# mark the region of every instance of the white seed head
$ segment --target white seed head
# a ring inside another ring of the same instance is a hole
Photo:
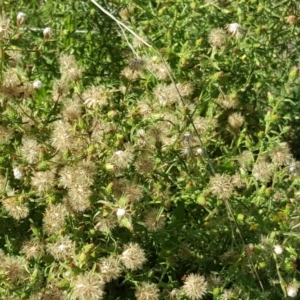
[[[39,80],[35,80],[33,83],[33,88],[36,89],[41,89],[43,85],[41,81]]]
[[[18,26],[22,26],[25,22],[27,17],[25,13],[21,12],[20,11],[17,15],[17,24]]]
[[[52,37],[52,33],[53,33],[51,28],[47,27],[43,30],[43,35],[45,39],[48,39]]]
[[[283,253],[283,249],[282,246],[277,244],[277,245],[274,246],[274,251],[276,255],[281,255]]]
[[[20,168],[16,167],[14,168],[13,169],[13,173],[15,178],[20,180],[21,178],[22,180],[23,174],[23,173]]]
[[[200,156],[203,155],[203,149],[199,147],[200,148],[196,148],[195,150],[195,154],[196,156]]]
[[[292,285],[287,286],[286,291],[287,289],[287,295],[290,297],[295,298],[297,296],[298,292],[298,287],[292,284]]]
[[[118,218],[122,218],[126,213],[126,210],[123,208],[118,208],[117,212],[117,216]]]

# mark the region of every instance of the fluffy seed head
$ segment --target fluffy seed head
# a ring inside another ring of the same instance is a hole
[[[292,298],[295,298],[297,296],[299,287],[299,283],[296,282],[296,283],[293,282],[291,283],[286,287],[287,295]]]
[[[39,161],[39,156],[41,148],[37,141],[33,139],[29,138],[24,138],[22,145],[20,149],[21,154],[30,164],[35,163]]]
[[[55,234],[64,227],[65,223],[65,219],[68,214],[68,212],[66,208],[63,204],[50,204],[46,209],[44,214],[43,221],[43,229],[46,234],[50,235]]]
[[[23,86],[21,82],[23,76],[21,72],[20,71],[16,69],[11,68],[4,72],[3,74],[3,78],[1,86],[1,91],[4,96],[19,98],[22,94],[24,91]],[[1,31],[0,33],[0,40],[1,38]],[[1,19],[0,22],[1,24]]]
[[[251,152],[246,150],[244,151],[238,156],[238,160],[240,167],[244,169],[248,169],[251,165],[253,162],[253,156]]]
[[[160,209],[156,208],[151,208],[147,213],[144,220],[145,226],[149,231],[156,231],[164,227],[165,222],[166,218],[164,214],[162,213],[161,213]]]
[[[197,274],[189,274],[186,278],[186,279],[182,288],[184,293],[189,299],[193,300],[202,299],[203,297],[207,292],[207,283],[205,280],[204,276],[201,276]]]
[[[125,169],[133,160],[134,156],[131,147],[128,147],[124,150],[119,150],[113,153],[113,154],[109,161],[110,162],[114,165],[116,169],[121,170]]]
[[[43,30],[43,35],[45,39],[50,39],[51,38],[53,33],[51,28],[47,27]]]
[[[244,117],[240,114],[242,113],[233,113],[228,117],[228,121],[229,125],[234,129],[237,129],[241,127],[244,122]]]
[[[101,216],[103,215],[98,215],[95,220],[97,222],[95,226],[96,229],[102,232],[108,232],[112,230],[113,228],[117,226],[117,218],[113,215]]]
[[[40,172],[34,172],[31,182],[32,187],[36,190],[39,195],[43,194],[49,190],[53,185],[55,174],[53,171],[49,170],[48,171]]]
[[[244,30],[241,28],[240,24],[236,23],[233,23],[226,25],[226,29],[229,34],[233,37],[237,38],[241,38],[244,34]]]
[[[99,275],[92,272],[87,272],[76,276],[72,285],[72,299],[85,300],[99,300],[103,298],[104,294],[104,283]]]
[[[170,67],[168,63],[157,62],[156,59],[157,58],[152,59],[152,62],[149,63],[149,68],[154,75],[155,75],[158,80],[165,80],[169,78],[169,75],[168,70],[170,70]]]
[[[11,129],[1,126],[0,127],[0,144],[4,144],[9,143],[9,142],[13,135],[13,131]]]
[[[225,45],[226,41],[226,34],[225,30],[224,30],[220,28],[215,28],[217,29],[212,29],[209,35],[209,42],[211,46],[215,48],[219,48]]]
[[[82,99],[84,100],[84,104],[87,108],[91,109],[95,109],[96,107],[100,107],[100,108],[106,105],[111,97],[112,92],[102,86],[90,86],[82,95]]]
[[[37,239],[33,239],[24,243],[21,251],[25,256],[27,260],[34,259],[41,257],[44,253],[44,245]]]
[[[18,27],[22,26],[25,22],[27,17],[25,13],[21,12],[20,11],[17,15],[17,25]]]
[[[292,14],[293,15],[290,15],[285,18],[287,23],[289,23],[291,25],[295,25],[297,23],[298,17],[296,15]]]
[[[283,143],[276,146],[271,150],[270,155],[271,159],[273,163],[279,166],[283,165],[287,165],[288,163],[292,161],[292,154],[291,154],[289,149],[285,143]]]
[[[32,85],[33,85],[33,88],[37,90],[42,88],[43,85],[41,81],[39,80],[35,80]]]
[[[138,173],[143,175],[150,174],[153,170],[155,166],[155,162],[153,158],[153,156],[147,155],[140,155],[136,160],[134,164],[135,168]]]
[[[239,103],[237,98],[236,95],[229,95],[219,94],[217,102],[225,109],[228,109],[237,107]]]
[[[225,174],[216,174],[216,175],[210,178],[210,189],[213,194],[219,198],[225,200],[229,199],[231,197],[233,189],[233,185],[232,182],[231,177]]]
[[[264,182],[268,182],[271,178],[273,173],[271,164],[264,160],[261,160],[254,164],[252,171],[252,175],[259,181]]]
[[[19,201],[18,201],[16,197],[13,196],[3,200],[2,203],[3,207],[14,219],[19,220],[27,217],[29,213],[29,210],[27,206]]]
[[[6,256],[3,262],[1,262],[2,267],[5,271],[5,274],[8,279],[13,283],[15,283],[21,280],[24,281],[26,274],[26,270],[24,262],[21,258],[17,257],[10,256]]]
[[[100,267],[100,271],[104,281],[107,282],[109,282],[113,280],[118,278],[121,274],[121,272],[120,263],[118,259],[112,256],[111,256],[101,260]]]
[[[58,260],[65,260],[72,257],[74,254],[75,248],[75,244],[69,237],[65,236],[66,237],[60,237],[56,242],[47,244],[46,248],[48,253]]]
[[[277,255],[281,255],[283,253],[283,249],[281,245],[278,244],[274,246],[273,249],[275,254]]]
[[[141,269],[143,264],[146,262],[146,259],[144,251],[137,243],[130,243],[125,249],[121,255],[120,259],[126,268],[129,269],[133,271],[139,269]]]
[[[6,38],[9,36],[10,30],[9,25],[10,21],[6,16],[2,14],[2,16],[0,18],[0,37],[1,39]]]
[[[74,56],[73,55],[69,55],[65,54],[67,55],[62,55],[59,60],[60,64],[60,72],[63,78],[67,80],[74,81],[78,81],[82,76],[82,68],[80,68]]]
[[[21,169],[18,167],[14,167],[13,170],[14,178],[20,180],[22,179],[24,174],[23,173],[22,169]]]
[[[72,209],[74,212],[81,213],[90,208],[90,203],[88,198],[89,198],[92,193],[91,189],[87,185],[83,184],[75,184],[69,189],[68,196],[68,204]]]
[[[159,296],[159,290],[155,284],[154,283],[142,282],[137,288],[135,294],[137,300],[157,300]]]

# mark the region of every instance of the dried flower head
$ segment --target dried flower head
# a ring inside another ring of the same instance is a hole
[[[68,196],[67,201],[68,205],[74,212],[81,213],[90,208],[89,196],[90,197],[92,193],[90,187],[85,184],[75,184],[69,188]]]
[[[142,58],[138,58],[134,57],[129,59],[128,59],[127,63],[129,68],[135,71],[139,71],[144,69],[145,67],[146,69],[147,63],[146,59]]]
[[[4,96],[19,98],[23,92],[23,86],[21,81],[23,76],[22,72],[21,72],[17,69],[10,68],[5,72],[3,74],[3,78],[1,86],[1,92],[2,92]],[[0,39],[1,37],[1,31],[0,33]],[[1,24],[1,19],[0,22]]]
[[[164,227],[165,222],[166,218],[165,216],[159,208],[151,208],[146,214],[144,219],[144,223],[146,227],[149,231],[156,231]]]
[[[142,282],[136,289],[135,296],[137,300],[157,300],[159,297],[159,290],[157,287],[154,283]]]
[[[58,260],[65,260],[70,258],[73,257],[75,249],[75,243],[67,236],[63,236],[65,237],[60,237],[56,242],[50,243],[47,244],[46,249],[48,253]]]
[[[220,28],[215,28],[217,29],[212,29],[209,35],[209,42],[211,46],[215,48],[219,48],[225,45],[226,41],[226,34],[225,30]]]
[[[150,174],[151,174],[155,166],[155,161],[152,155],[140,155],[136,160],[134,164],[135,168],[138,173],[143,175]]]
[[[8,37],[10,33],[10,29],[9,25],[10,21],[3,13],[0,18],[0,38],[3,39],[7,38]]]
[[[13,170],[14,178],[20,180],[23,178],[24,174],[21,168],[17,167],[14,167]]]
[[[2,203],[3,207],[14,219],[19,220],[27,217],[29,213],[29,209],[28,209],[27,205],[19,201],[16,197],[12,196],[8,198],[3,200],[2,199]]]
[[[35,163],[39,161],[39,157],[41,148],[37,141],[33,139],[29,138],[24,138],[20,150],[22,156],[31,164]]]
[[[281,255],[283,252],[284,251],[282,246],[278,244],[276,244],[273,248],[275,254],[277,255]]]
[[[290,150],[285,142],[276,146],[271,150],[270,155],[272,162],[277,165],[280,166],[290,164],[288,163],[292,161],[292,153],[291,155]]]
[[[225,109],[236,108],[238,105],[239,104],[237,96],[235,94],[231,95],[226,95],[222,93],[220,93],[217,100],[220,105]]]
[[[65,78],[66,80],[77,81],[81,78],[82,74],[82,68],[78,66],[78,64],[74,56],[72,55],[62,55],[59,60],[60,64],[60,72],[62,76],[62,78]]]
[[[125,9],[121,9],[119,12],[119,16],[124,20],[128,20],[130,18],[131,14],[131,10],[128,8],[123,8]]]
[[[31,182],[32,187],[36,190],[39,195],[43,194],[51,189],[54,183],[54,180],[55,174],[53,171],[49,170],[48,171],[40,172],[34,172],[33,175]]]
[[[245,186],[245,182],[243,178],[240,173],[236,172],[231,178],[232,178],[232,183],[235,187],[240,188],[244,187]]]
[[[123,77],[129,80],[133,80],[141,77],[142,75],[142,74],[141,70],[134,70],[129,67],[125,67],[121,72],[121,77]]]
[[[291,15],[290,15],[285,18],[286,22],[290,24],[291,25],[295,25],[297,23],[298,19],[299,18],[295,15],[293,14]]]
[[[147,43],[147,36],[145,36],[145,35],[142,31],[138,33],[139,38],[135,36],[133,36],[132,41],[132,45],[134,46],[134,50],[136,48],[140,48],[145,47],[145,43],[142,41],[146,41]]]
[[[194,121],[195,126],[199,134],[203,134],[210,133],[217,127],[217,123],[216,119],[210,118],[200,117],[196,117]]]
[[[131,147],[128,147],[124,150],[119,150],[113,153],[113,154],[109,161],[111,163],[115,166],[116,169],[120,170],[124,169],[132,162],[134,157],[133,152]]]
[[[20,11],[17,15],[17,25],[18,27],[22,26],[25,22],[27,17],[25,13],[21,12]]]
[[[102,259],[99,266],[100,268],[101,275],[103,276],[103,280],[106,282],[109,282],[113,280],[118,278],[121,274],[121,271],[120,262],[116,257],[110,256],[109,257]]]
[[[162,83],[158,83],[160,84],[157,84],[153,91],[153,94],[155,98],[159,103],[160,105],[164,107],[166,106],[170,106],[176,103],[179,103],[180,99],[180,96],[177,89],[174,85],[175,84],[169,84],[169,85]]]
[[[140,201],[143,197],[144,193],[142,187],[138,185],[132,183],[128,183],[125,187],[125,191],[124,192],[127,196],[129,202],[134,203],[132,202]]]
[[[233,37],[237,38],[241,38],[244,34],[244,30],[241,28],[240,24],[236,23],[233,23],[226,25],[226,29],[229,34]]]
[[[65,102],[64,103],[63,109],[62,111],[62,115],[65,121],[70,121],[77,120],[81,117],[82,113],[82,106],[79,101],[74,101],[70,100]]]
[[[34,238],[28,241],[23,244],[21,252],[24,253],[25,256],[27,260],[40,258],[44,253],[44,246],[42,242],[36,238]]]
[[[90,271],[76,276],[72,284],[72,299],[89,300],[99,300],[103,298],[104,294],[104,283],[99,275]]]
[[[43,30],[43,35],[45,39],[50,39],[51,38],[53,33],[51,28],[47,27]]]
[[[95,219],[96,223],[97,222],[95,226],[96,229],[102,232],[108,232],[112,230],[113,228],[117,226],[117,218],[114,216],[116,215],[110,214],[112,215],[107,215],[105,216],[101,215],[97,215],[97,217]]]
[[[96,168],[95,170],[95,165],[93,162],[89,161],[82,161],[76,165],[69,166],[67,165],[62,168],[59,173],[60,177],[59,181],[62,186],[66,188],[70,188],[74,187],[75,184],[89,186],[93,183],[93,181],[95,174]]]
[[[40,80],[39,81],[38,79],[34,81],[32,85],[33,87],[33,88],[37,90],[42,88],[43,84]]]
[[[237,129],[241,127],[244,122],[244,118],[241,114],[241,113],[236,112],[238,113],[232,113],[228,118],[228,122],[230,126],[234,129]]]
[[[133,271],[139,269],[141,269],[143,264],[146,262],[146,259],[144,251],[137,243],[130,243],[125,249],[122,253],[120,259],[121,261],[127,269],[129,269]]]
[[[53,126],[54,128],[52,133],[51,142],[53,147],[60,151],[65,151],[72,148],[74,139],[73,138],[72,132],[72,128],[70,124],[61,120],[57,120],[59,121],[54,122]]]
[[[65,219],[68,214],[68,212],[66,208],[63,204],[50,204],[46,209],[44,214],[43,221],[43,229],[45,233],[49,235],[54,234],[55,234],[65,226]]]
[[[184,293],[189,299],[193,300],[202,299],[203,297],[207,292],[207,283],[205,280],[204,276],[201,276],[197,274],[189,274],[186,278],[186,279],[182,288]]]
[[[149,64],[149,68],[150,70],[155,76],[158,80],[166,80],[168,79],[170,75],[169,74],[170,67],[168,63],[166,62],[159,62],[156,57],[154,57]]]
[[[5,271],[5,276],[13,283],[15,283],[21,280],[24,281],[26,277],[27,273],[26,270],[25,263],[22,258],[11,256],[6,256],[4,260],[4,261],[1,262],[2,267]]]
[[[245,150],[237,157],[240,167],[247,170],[252,164],[254,159],[253,160],[253,155],[250,151],[246,150]]]
[[[233,188],[233,184],[230,176],[229,176],[225,174],[216,174],[216,175],[210,178],[210,189],[213,194],[219,198],[223,200],[226,200],[230,198],[232,194]]]
[[[70,89],[69,82],[69,81],[67,78],[63,77],[62,78],[54,80],[52,94],[52,99],[56,102],[60,100],[63,97],[67,95]]]
[[[106,105],[111,97],[112,93],[112,91],[111,91],[106,88],[102,86],[91,86],[87,89],[86,89],[82,95],[82,99],[84,100],[84,104],[87,108],[91,109],[95,109],[96,107],[100,107],[100,108]]]
[[[292,298],[295,298],[297,296],[299,287],[300,286],[299,282],[293,281],[295,282],[291,282],[286,288],[287,295]]]
[[[13,135],[13,131],[9,128],[8,128],[1,126],[0,127],[0,144],[5,144],[9,143],[9,142]]]
[[[224,281],[221,277],[214,274],[210,274],[207,280],[208,286],[209,286],[211,290],[212,289],[216,287],[220,287],[222,286]]]
[[[223,292],[222,296],[221,294],[221,300],[229,300],[233,299],[237,296],[234,290],[232,289],[226,289]]]
[[[254,164],[252,171],[252,174],[256,180],[263,182],[267,182],[272,178],[273,172],[273,165],[269,163],[264,159],[261,160]]]

